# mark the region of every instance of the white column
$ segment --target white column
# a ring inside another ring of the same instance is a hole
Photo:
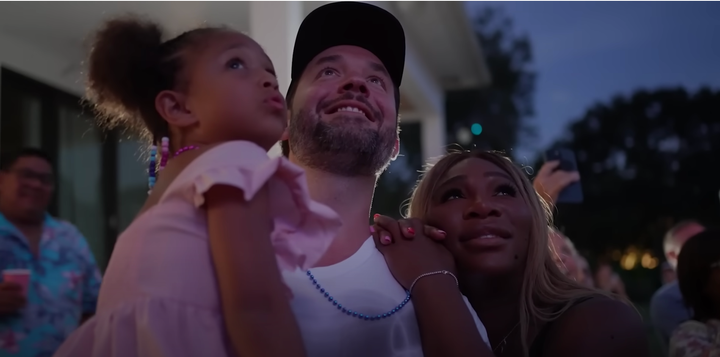
[[[444,115],[436,115],[432,116],[426,116],[421,119],[421,136],[422,154],[424,162],[439,157],[445,153],[446,140],[445,119]]]
[[[292,52],[297,32],[303,18],[302,2],[298,1],[252,1],[250,5],[250,36],[260,44],[273,62],[278,78],[280,92],[286,94],[290,82]]]
[[[297,32],[303,18],[303,3],[299,1],[252,1],[250,5],[250,36],[260,44],[273,62],[278,79],[280,92],[285,95],[290,84],[292,52]],[[279,143],[269,150],[270,157],[276,157],[282,155]]]
[[[445,147],[445,94],[443,89],[436,80],[433,74],[414,49],[410,40],[408,39],[406,45],[405,71],[401,88],[405,99],[411,102],[413,111],[412,116],[418,118],[421,124],[421,134],[422,156],[425,161],[443,155]]]

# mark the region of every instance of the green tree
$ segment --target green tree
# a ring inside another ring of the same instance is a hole
[[[510,151],[518,141],[527,142],[535,139],[535,131],[529,119],[534,115],[533,98],[536,75],[531,69],[532,63],[532,47],[529,37],[524,34],[516,34],[512,21],[501,7],[487,7],[479,9],[473,17],[473,25],[493,82],[485,88],[448,92],[447,104],[448,143],[457,141],[456,132],[462,128],[468,128],[474,123],[482,124],[483,133],[473,139],[472,145],[488,149]]]
[[[720,92],[705,88],[691,94],[683,88],[639,91],[627,97],[617,96],[608,103],[598,103],[589,108],[581,118],[569,126],[567,137],[554,144],[570,148],[576,152],[585,198],[584,204],[569,206],[559,205],[555,223],[579,246],[599,255],[615,249],[623,249],[631,245],[653,249],[658,256],[662,255],[661,240],[665,231],[677,220],[691,218],[716,222],[720,214],[720,207],[718,203],[720,142]]]

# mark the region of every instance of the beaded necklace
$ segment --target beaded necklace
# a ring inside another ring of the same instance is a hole
[[[382,314],[373,315],[360,313],[347,308],[334,299],[326,289],[322,288],[310,271],[306,273],[311,282],[316,288],[327,300],[341,312],[349,316],[358,318],[364,320],[374,321],[386,318],[396,313],[406,305],[410,300],[410,292],[406,290],[406,297],[402,302],[392,309]]]
[[[157,146],[153,145],[150,149],[150,157],[148,171],[148,185],[149,189],[148,193],[149,195],[156,182],[158,174],[166,167],[169,156],[169,138],[163,137],[161,140],[161,157],[160,164],[157,166]],[[173,158],[187,151],[198,149],[200,146],[190,145],[181,148],[174,153]]]

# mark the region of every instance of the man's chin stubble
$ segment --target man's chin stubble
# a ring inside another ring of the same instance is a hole
[[[297,117],[290,121],[290,146],[293,153],[303,165],[315,169],[346,177],[371,176],[378,176],[389,164],[394,142],[394,136],[367,128],[355,130],[325,123],[320,121],[308,122],[305,118]]]

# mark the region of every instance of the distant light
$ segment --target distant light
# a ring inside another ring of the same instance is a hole
[[[481,134],[483,129],[481,125],[477,123],[473,124],[472,123],[471,130],[472,134],[477,136]]]
[[[457,141],[462,145],[467,145],[471,143],[472,141],[472,133],[466,127],[462,127],[457,131],[456,136]]]

